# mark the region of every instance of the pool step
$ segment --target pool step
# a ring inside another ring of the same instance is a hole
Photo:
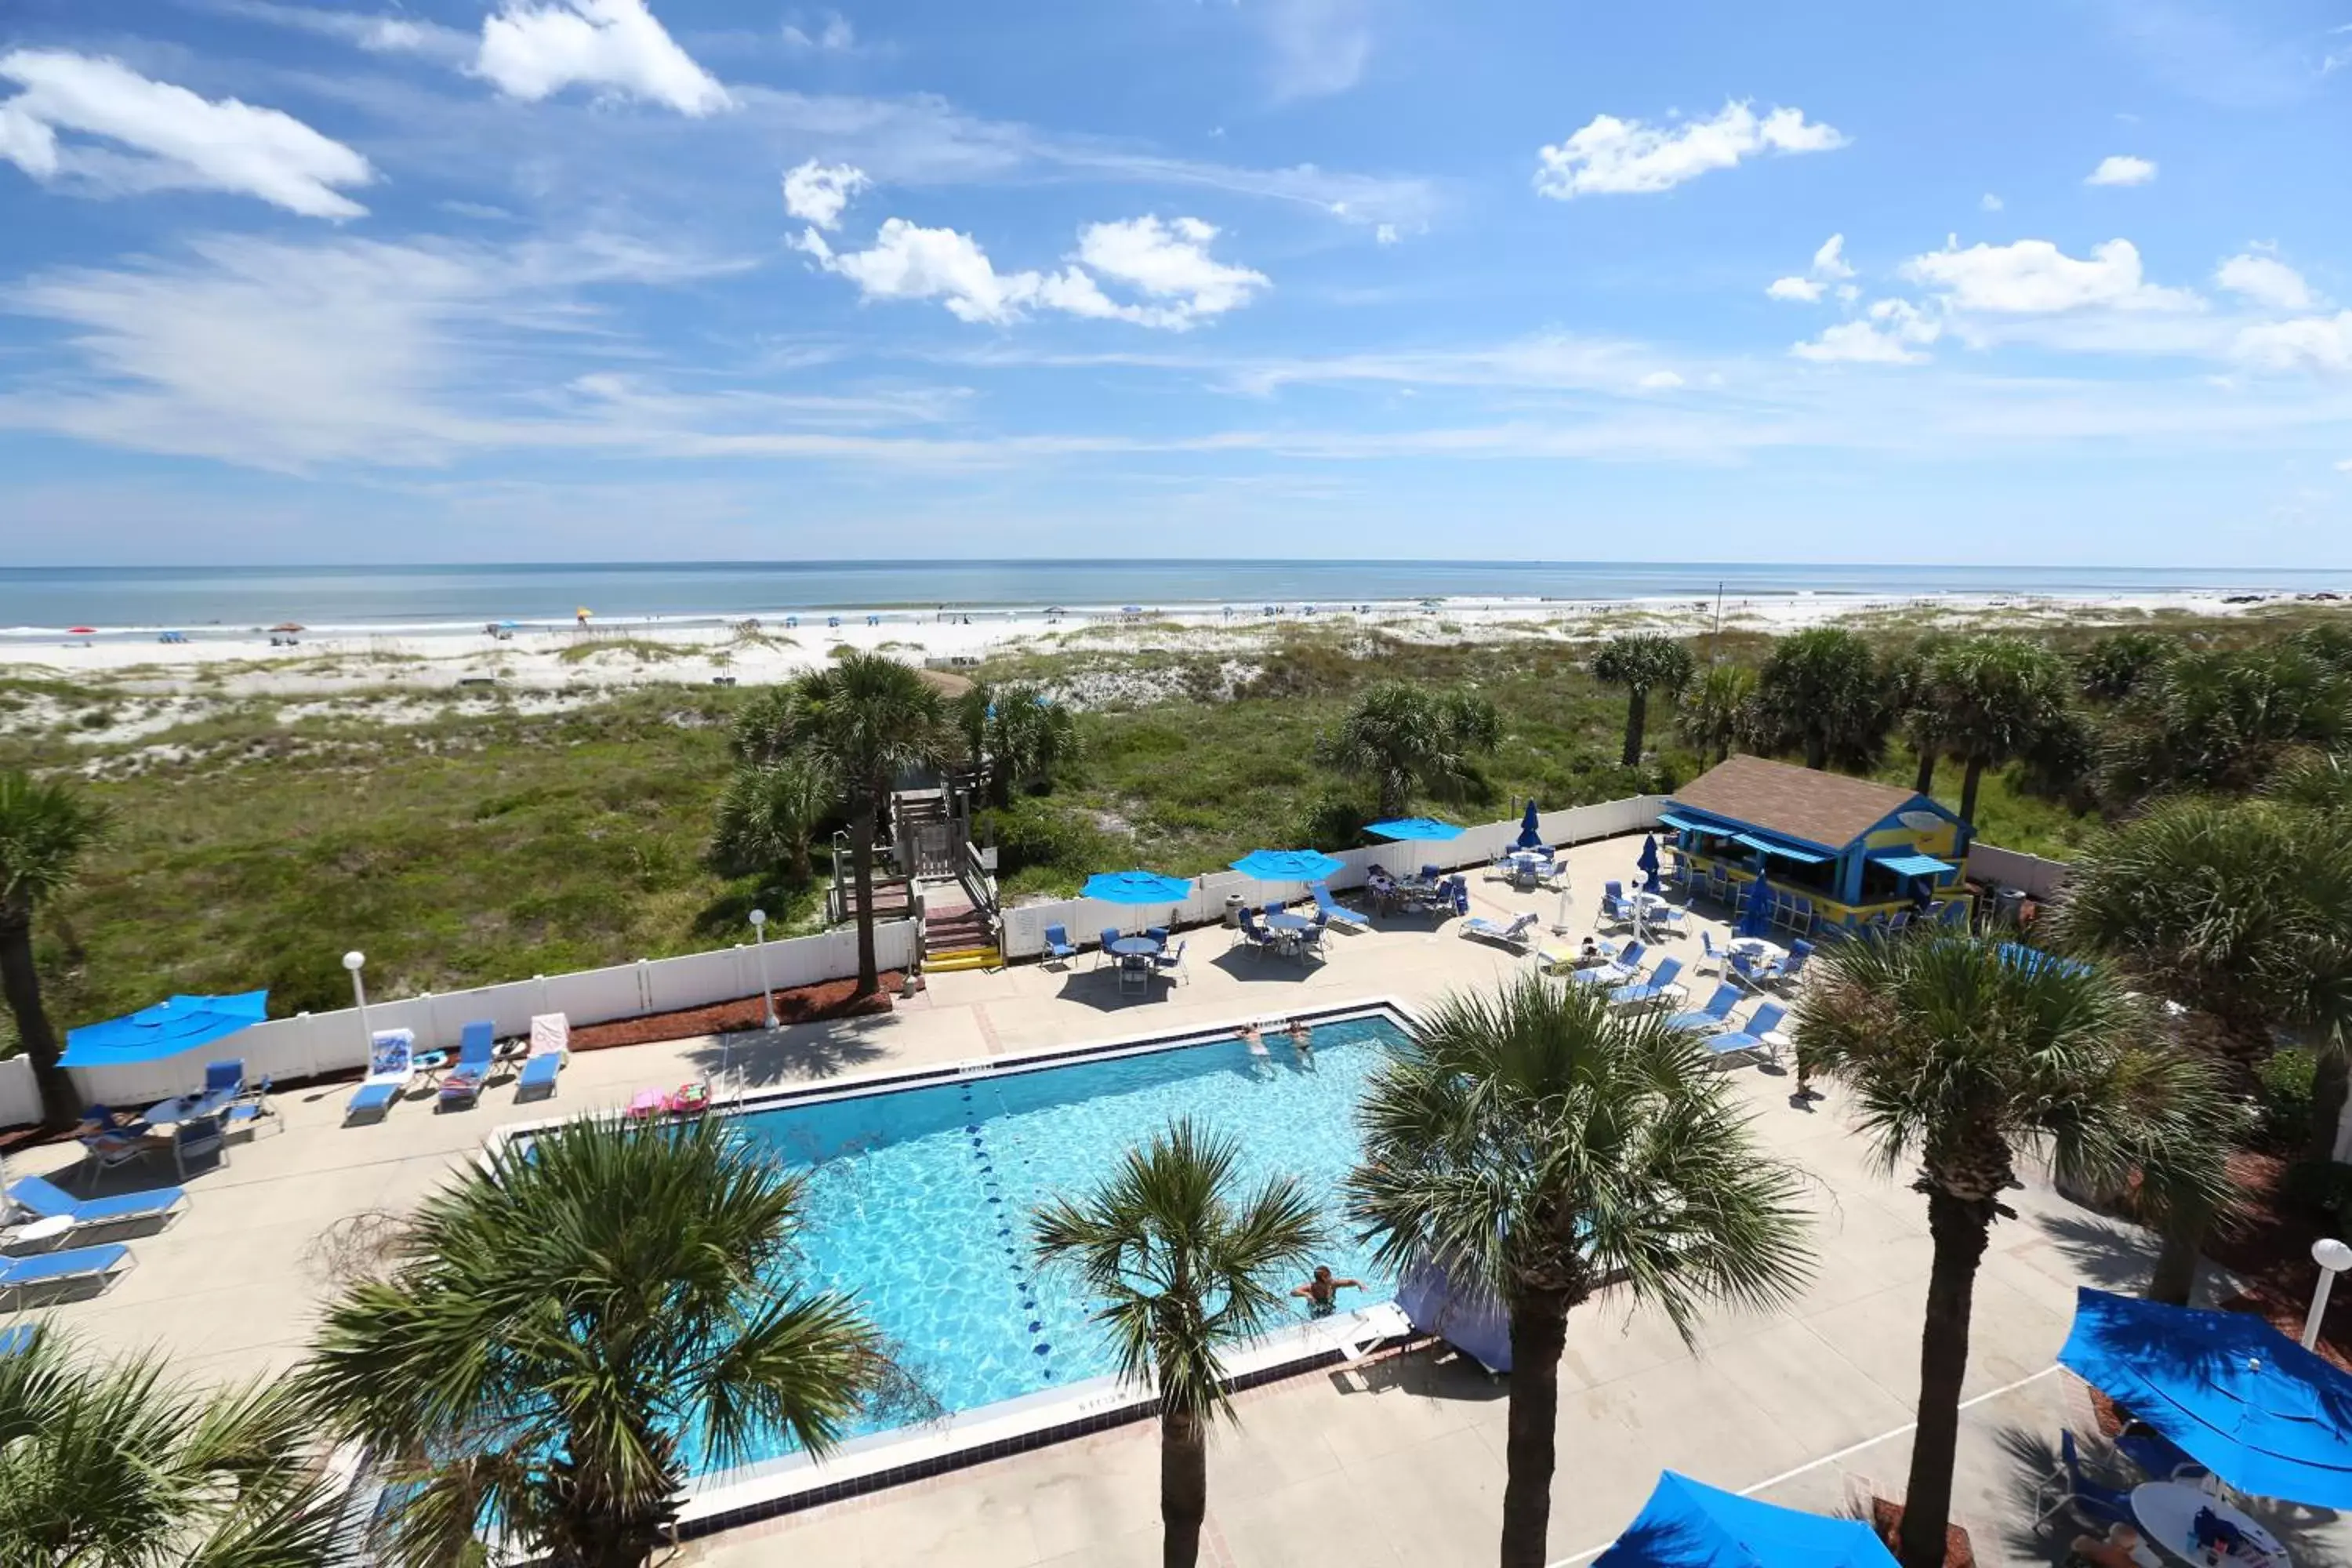
[[[982,948],[961,949],[944,952],[926,954],[925,970],[933,973],[947,973],[974,970],[990,970],[1002,967],[1003,963],[1000,950],[992,946]]]

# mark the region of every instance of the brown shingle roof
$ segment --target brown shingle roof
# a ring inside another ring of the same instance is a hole
[[[1843,849],[1892,814],[1908,808],[1918,797],[1903,788],[1747,755],[1734,755],[1675,793],[1673,801],[1716,816],[1736,819],[1787,837]]]

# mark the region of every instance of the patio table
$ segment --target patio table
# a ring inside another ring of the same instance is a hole
[[[1135,935],[1119,938],[1110,944],[1109,952],[1121,958],[1157,956],[1162,950],[1161,942],[1147,936]]]
[[[428,1085],[436,1084],[451,1060],[450,1053],[440,1049],[415,1053],[411,1059],[411,1075],[424,1078]]]
[[[1728,951],[1747,956],[1752,963],[1765,963],[1774,967],[1786,963],[1788,950],[1775,942],[1759,937],[1734,937],[1727,944]]]
[[[1263,923],[1282,943],[1283,951],[1287,953],[1296,953],[1299,937],[1313,925],[1313,921],[1305,917],[1286,912],[1278,912],[1263,916]]]
[[[2201,1565],[2215,1560],[2232,1568],[2292,1568],[2290,1556],[2266,1530],[2247,1515],[2198,1487],[2174,1482],[2148,1482],[2135,1488],[2129,1497],[2134,1519],[2145,1537],[2165,1553],[2180,1562]],[[2263,1556],[2251,1557],[2243,1554],[2211,1560],[2194,1543],[2193,1521],[2203,1508],[2236,1527]]]
[[[153,1126],[165,1126],[217,1114],[236,1098],[234,1090],[217,1090],[174,1097],[150,1106],[142,1114],[142,1119]]]

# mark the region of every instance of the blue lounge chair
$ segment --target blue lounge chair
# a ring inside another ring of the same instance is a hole
[[[1717,1059],[1742,1054],[1761,1054],[1769,1060],[1777,1062],[1779,1054],[1778,1043],[1768,1037],[1777,1031],[1785,1016],[1785,1010],[1780,1005],[1769,1003],[1759,1006],[1744,1026],[1737,1030],[1711,1036],[1705,1043]]]
[[[0,1358],[5,1358],[29,1350],[39,1331],[38,1323],[21,1323],[0,1331]]]
[[[1669,958],[1663,961],[1649,977],[1627,982],[1612,989],[1610,999],[1613,1005],[1631,1008],[1655,1005],[1675,999],[1685,999],[1685,989],[1675,981],[1683,964],[1679,959]]]
[[[1720,984],[1702,1007],[1675,1015],[1667,1020],[1666,1027],[1701,1034],[1714,1034],[1729,1027],[1729,1015],[1741,999],[1741,994],[1737,987],[1728,984]]]
[[[120,1243],[0,1258],[0,1295],[21,1303],[24,1293],[32,1289],[62,1288],[92,1279],[105,1280],[130,1258],[129,1248]]]
[[[1328,921],[1348,927],[1361,929],[1370,926],[1368,917],[1340,905],[1335,900],[1327,883],[1317,882],[1309,885],[1309,891],[1321,913]]]
[[[556,1090],[558,1077],[568,1058],[569,1024],[566,1013],[534,1016],[531,1021],[531,1034],[526,1061],[517,1081],[515,1098],[519,1101],[543,1092],[551,1097]]]
[[[357,1117],[381,1118],[405,1089],[414,1074],[414,1035],[409,1029],[377,1031],[373,1036],[369,1074],[346,1107],[345,1121]]]
[[[1078,950],[1070,941],[1066,927],[1059,924],[1046,926],[1044,933],[1045,958],[1048,963],[1060,963],[1066,969]]]
[[[463,1025],[457,1059],[444,1078],[437,1095],[438,1105],[475,1104],[494,1064],[495,1024],[488,1020],[474,1020]]]
[[[1469,918],[1461,927],[1461,934],[1465,937],[1495,942],[1521,952],[1527,952],[1533,940],[1532,933],[1539,921],[1539,916],[1525,911],[1506,924],[1477,917]]]
[[[1636,941],[1629,942],[1607,963],[1591,968],[1575,971],[1568,978],[1570,984],[1580,985],[1601,985],[1612,989],[1633,979],[1646,951],[1645,943]]]
[[[169,1221],[186,1199],[179,1186],[80,1200],[39,1175],[24,1175],[9,1184],[6,1195],[12,1209],[37,1219],[68,1218],[73,1226],[68,1237],[79,1231],[149,1220]]]

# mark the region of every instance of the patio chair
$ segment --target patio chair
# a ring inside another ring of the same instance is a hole
[[[1647,1007],[1686,997],[1685,990],[1676,980],[1682,967],[1680,959],[1666,958],[1648,978],[1626,982],[1612,989],[1610,999],[1612,1005],[1623,1008]]]
[[[1066,970],[1070,961],[1076,955],[1077,950],[1070,941],[1066,927],[1059,924],[1046,926],[1044,933],[1045,963],[1058,963]]]
[[[454,1104],[475,1104],[494,1066],[495,1025],[489,1020],[475,1020],[462,1026],[457,1059],[442,1080],[436,1098],[437,1106],[445,1108]]]
[[[1745,1025],[1737,1029],[1712,1036],[1705,1043],[1718,1061],[1734,1056],[1760,1054],[1768,1060],[1777,1064],[1780,1044],[1775,1037],[1785,1016],[1785,1009],[1778,1004],[1760,1005]]]
[[[1150,940],[1158,943],[1164,949],[1171,937],[1171,929],[1163,926],[1153,926],[1146,929],[1145,935]]]
[[[264,1119],[274,1120],[281,1131],[285,1131],[283,1121],[270,1103],[269,1097],[273,1085],[271,1076],[265,1074],[257,1085],[245,1088],[223,1113],[224,1127],[230,1131],[243,1129],[256,1135]]]
[[[1713,1034],[1729,1027],[1731,1012],[1743,997],[1737,987],[1727,984],[1719,984],[1702,1007],[1674,1015],[1666,1022],[1666,1028],[1703,1034]]]
[[[1183,964],[1186,943],[1179,941],[1172,948],[1152,957],[1151,962],[1154,971],[1170,978],[1172,983],[1189,984],[1189,976],[1184,973]]]
[[[210,1062],[206,1064],[203,1093],[207,1097],[222,1093],[233,1097],[242,1092],[245,1086],[244,1064],[242,1059]]]
[[[180,1122],[173,1129],[170,1146],[178,1175],[185,1181],[189,1159],[211,1155],[220,1163],[226,1163],[226,1133],[223,1120],[218,1116],[200,1116]]]
[[[1635,923],[1633,909],[1624,899],[1621,884],[1613,881],[1604,884],[1596,923],[1603,929],[1632,928]]]
[[[1261,959],[1274,942],[1271,933],[1259,924],[1255,911],[1244,906],[1239,911],[1239,921],[1236,941],[1254,949]]]
[[[155,1147],[150,1142],[151,1128],[143,1121],[128,1126],[108,1128],[100,1131],[81,1136],[79,1140],[85,1152],[82,1168],[88,1172],[86,1185],[94,1192],[99,1176],[109,1170],[144,1159]],[[91,1110],[104,1112],[105,1107],[96,1105]]]
[[[1099,969],[1105,962],[1114,960],[1118,956],[1111,952],[1112,944],[1120,940],[1121,932],[1116,928],[1102,928],[1098,934],[1099,938],[1096,968]]]
[[[1724,972],[1727,954],[1714,944],[1711,931],[1702,929],[1701,933],[1702,945],[1701,953],[1692,962],[1692,972],[1696,975],[1711,969],[1719,974]]]
[[[528,1053],[516,1084],[515,1099],[520,1101],[543,1091],[551,1098],[556,1092],[558,1076],[568,1058],[569,1024],[566,1013],[533,1016]]]
[[[1482,917],[1471,917],[1459,928],[1464,937],[1494,942],[1522,953],[1528,950],[1534,940],[1533,933],[1539,921],[1539,916],[1525,911],[1506,924],[1493,921]]]
[[[1814,942],[1800,938],[1791,942],[1788,961],[1769,976],[1771,983],[1783,988],[1798,978],[1815,950]]]
[[[1424,865],[1420,868],[1419,875],[1423,881],[1434,884],[1443,879],[1443,868],[1434,865]]]
[[[2207,1468],[2153,1429],[2135,1420],[2114,1441],[2115,1449],[2155,1480],[2169,1480],[2201,1478],[2209,1473]]]
[[[1735,951],[1728,953],[1729,979],[1759,993],[1768,983],[1770,972],[1768,968],[1760,966],[1746,953]]]
[[[2080,1519],[2102,1530],[2116,1522],[2136,1523],[2128,1493],[2086,1479],[2082,1470],[2078,1450],[2072,1429],[2061,1429],[2061,1464],[2043,1481],[2036,1500],[2038,1507],[2047,1501],[2034,1520],[2034,1530],[2040,1533],[2055,1515],[2071,1508]]]
[[[1591,968],[1578,970],[1568,976],[1569,984],[1580,985],[1602,985],[1612,989],[1633,977],[1646,951],[1645,943],[1637,941],[1629,942],[1606,963]]]
[[[1295,949],[1301,957],[1311,956],[1319,962],[1328,958],[1323,943],[1328,928],[1326,923],[1317,922],[1297,934]]]
[[[1365,915],[1338,904],[1326,883],[1318,881],[1309,885],[1309,891],[1326,921],[1354,929],[1367,928],[1370,922]]]
[[[130,1260],[129,1248],[120,1243],[0,1258],[0,1296],[21,1307],[25,1293],[37,1289],[59,1289],[93,1279],[110,1280],[116,1270]]]
[[[358,1116],[383,1117],[414,1077],[414,1034],[408,1029],[396,1029],[373,1033],[370,1069],[361,1087],[345,1107],[345,1122]]]
[[[11,1216],[28,1216],[34,1219],[65,1218],[72,1223],[66,1238],[80,1232],[155,1220],[168,1225],[185,1203],[185,1193],[178,1186],[79,1201],[43,1176],[25,1174],[10,1184],[6,1193]]]

